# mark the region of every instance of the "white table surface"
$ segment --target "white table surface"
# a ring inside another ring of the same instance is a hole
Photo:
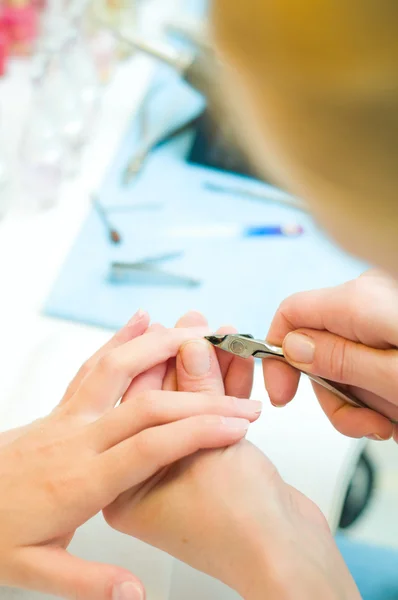
[[[0,362],[2,366],[0,380],[0,421],[2,430],[22,424],[47,413],[59,401],[68,382],[83,361],[109,337],[109,333],[102,330],[46,318],[40,314],[40,309],[89,207],[89,195],[99,183],[135,107],[140,102],[152,73],[152,63],[141,57],[121,67],[105,95],[98,129],[84,156],[81,176],[65,184],[56,209],[30,217],[15,213],[9,214],[0,224]],[[261,421],[251,429],[250,438],[270,456],[286,479],[317,502],[334,528],[337,523],[349,480],[359,453],[363,447],[362,443],[342,437],[332,429],[317,404],[308,382],[304,381],[295,402],[285,409],[274,409],[267,403]],[[122,565],[134,571],[145,582],[149,600],[201,600],[205,599],[229,600],[235,597],[230,591],[142,543],[112,531],[98,517],[79,530],[70,550],[82,556]],[[30,88],[26,81],[26,67],[15,64],[9,78],[0,82],[0,97],[2,120],[1,140],[7,140],[9,158],[13,158]],[[0,600],[28,598],[34,600],[45,596],[14,590],[0,589]],[[254,396],[260,398],[265,395],[261,379],[257,375]]]

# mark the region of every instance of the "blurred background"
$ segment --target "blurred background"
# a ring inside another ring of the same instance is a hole
[[[220,68],[208,32],[205,0],[3,0],[0,4],[0,354],[3,370],[0,379],[0,417],[3,430],[44,415],[58,402],[67,383],[83,360],[140,307],[148,309],[153,319],[172,326],[181,314],[194,308],[203,311],[213,328],[228,323],[263,338],[278,304],[292,292],[340,283],[358,275],[367,267],[338,250],[310,218],[303,203],[257,175],[247,161],[228,115],[228,102],[220,89]],[[319,503],[336,532],[339,527],[351,538],[387,546],[398,547],[398,522],[393,517],[398,501],[398,452],[395,444],[348,440],[333,431],[318,407],[309,386],[303,386],[294,405],[277,414],[270,406],[256,437],[287,479]]]

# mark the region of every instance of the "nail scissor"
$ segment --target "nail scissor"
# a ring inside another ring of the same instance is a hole
[[[263,359],[272,358],[287,363],[282,347],[272,345],[264,341],[255,339],[253,336],[246,334],[230,334],[228,335],[214,335],[206,336],[206,339],[214,346],[228,352],[245,359],[251,357]],[[306,372],[304,374],[308,376],[312,381],[320,385],[340,398],[354,407],[369,408],[366,404],[336,383],[325,378],[313,375]],[[398,422],[388,415],[381,411],[378,411],[393,422]]]

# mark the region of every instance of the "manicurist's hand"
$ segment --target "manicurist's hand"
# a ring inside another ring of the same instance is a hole
[[[226,448],[198,452],[161,471],[144,486],[131,488],[104,510],[105,517],[114,528],[150,543],[198,569],[226,583],[247,600],[268,600],[321,598],[327,600],[356,600],[361,597],[337,549],[330,531],[319,509],[309,500],[282,480],[272,463],[252,444],[243,440]],[[212,394],[215,399],[224,392],[227,373],[241,390],[245,384],[250,390],[251,374],[250,363],[242,360],[234,365],[219,364],[214,348],[199,338],[183,344],[166,383],[174,382],[180,391]],[[140,386],[154,384],[157,373],[153,371],[140,377]],[[183,325],[205,323],[202,316],[190,314],[183,319]],[[233,376],[234,368],[239,369],[240,376]],[[242,401],[230,398],[233,406]]]
[[[242,439],[250,422],[257,417],[257,404],[248,401],[237,404],[221,394],[214,398],[210,395],[161,391],[143,392],[130,395],[130,402],[115,406],[128,389],[132,381],[143,373],[175,357],[181,344],[192,338],[207,332],[197,328],[153,331],[146,334],[149,319],[145,313],[140,313],[84,365],[70,385],[62,401],[49,416],[24,427],[0,435],[0,585],[21,587],[75,600],[137,600],[144,597],[142,585],[131,573],[115,566],[86,562],[69,554],[67,548],[77,528],[103,508],[113,502],[126,490],[135,490],[170,464],[200,449],[226,446]]]
[[[268,341],[283,346],[286,357],[292,366],[270,360],[263,360],[265,383],[273,405],[286,405],[295,396],[300,374],[293,367],[343,384],[355,395],[371,407],[385,409],[398,422],[398,284],[389,277],[372,269],[357,279],[336,287],[296,294],[285,300],[277,311],[268,334]],[[320,404],[333,425],[343,434],[354,437],[366,436],[372,439],[389,439],[395,430],[389,420],[372,410],[352,407],[315,383],[314,388]]]

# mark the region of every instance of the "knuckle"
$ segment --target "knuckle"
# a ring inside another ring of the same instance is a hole
[[[158,393],[154,390],[143,390],[138,393],[136,397],[137,402],[141,405],[149,404],[155,401],[155,398],[157,398]]]
[[[160,410],[159,398],[158,394],[154,391],[146,391],[139,395],[139,400],[137,404],[138,410],[144,420],[148,423],[155,422],[159,415],[161,411]]]
[[[145,430],[135,436],[135,450],[138,455],[143,462],[152,462],[154,459],[154,449],[152,436],[149,430]]]
[[[97,368],[106,375],[110,375],[118,374],[121,370],[121,365],[119,360],[115,352],[109,352],[103,356],[99,359],[97,364]]]
[[[304,292],[298,292],[291,295],[284,299],[279,306],[276,314],[283,318],[291,330],[298,328],[293,324],[295,310],[299,303],[303,297]]]
[[[215,388],[217,390],[217,383],[213,379],[209,379],[203,378],[205,379],[191,379],[185,382],[185,384],[182,389],[186,392],[205,395],[207,393],[211,394]]]
[[[346,382],[350,378],[351,368],[349,358],[350,354],[348,350],[349,341],[343,338],[336,338],[331,343],[327,366],[331,378],[339,382]]]
[[[284,316],[288,315],[289,311],[290,311],[291,305],[294,300],[294,295],[293,295],[284,299],[279,305],[276,312],[283,315]]]
[[[288,313],[291,311],[292,307],[296,305],[308,292],[297,292],[293,294],[292,294],[283,300],[279,306],[279,310],[284,313]]]
[[[83,363],[78,371],[77,376],[80,378],[84,378],[92,369],[94,365],[94,362],[92,358],[89,359]]]

